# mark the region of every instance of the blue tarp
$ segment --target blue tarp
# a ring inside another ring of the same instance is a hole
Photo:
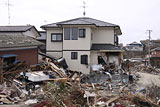
[[[12,57],[16,57],[18,55],[12,54],[3,54],[5,55],[1,55],[0,58],[5,58]]]

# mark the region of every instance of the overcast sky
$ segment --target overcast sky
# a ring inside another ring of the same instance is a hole
[[[154,31],[151,34],[151,38],[154,39],[160,39],[160,0],[14,0],[10,0],[10,4],[13,6],[10,6],[11,25],[24,25],[28,24],[35,25],[38,30],[41,30],[40,27],[42,25],[75,18],[84,16],[83,15],[83,10],[82,6],[84,1],[86,2],[86,17],[89,17],[101,20],[115,24],[118,24],[121,28],[123,34],[120,37],[120,42],[124,44],[128,44],[134,41],[140,42],[138,41],[146,39],[148,38],[148,34],[145,31],[149,29]],[[8,25],[8,9],[6,3],[7,5],[8,0],[0,0],[0,24],[1,26],[6,25]]]

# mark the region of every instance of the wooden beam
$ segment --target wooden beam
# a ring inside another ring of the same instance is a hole
[[[121,60],[122,56],[122,53],[119,53],[118,58],[119,56],[118,62],[119,60],[119,67],[121,64],[122,58]]]

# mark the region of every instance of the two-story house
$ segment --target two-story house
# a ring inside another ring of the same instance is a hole
[[[121,63],[122,54],[123,50],[118,46],[118,35],[122,35],[121,30],[119,26],[117,25],[98,20],[91,18],[85,17],[81,17],[79,18],[73,19],[56,23],[49,24],[41,26],[42,29],[46,30],[47,35],[46,48],[46,53],[58,58],[58,57],[62,57],[65,58],[69,68],[67,69],[75,71],[80,71],[84,73],[89,73],[91,70],[92,65],[98,64],[102,63],[101,58],[102,60],[103,58],[106,63],[115,63],[116,65],[120,65]]]

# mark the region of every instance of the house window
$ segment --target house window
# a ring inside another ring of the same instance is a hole
[[[118,40],[119,42],[118,37],[116,34],[114,37],[114,41],[115,45],[118,45]]]
[[[72,40],[78,40],[78,28],[74,27],[72,29]]]
[[[7,58],[4,58],[3,62],[8,65],[11,64],[12,64],[16,61],[16,57],[11,57]]]
[[[70,40],[70,28],[64,28],[64,40]]]
[[[88,55],[81,55],[81,64],[89,65],[88,64]]]
[[[72,60],[77,59],[78,59],[78,53],[76,52],[71,52],[71,59],[74,59]]]
[[[79,29],[79,37],[84,38],[86,33],[86,29]]]
[[[55,33],[51,34],[51,41],[62,41],[62,34],[60,33]]]

